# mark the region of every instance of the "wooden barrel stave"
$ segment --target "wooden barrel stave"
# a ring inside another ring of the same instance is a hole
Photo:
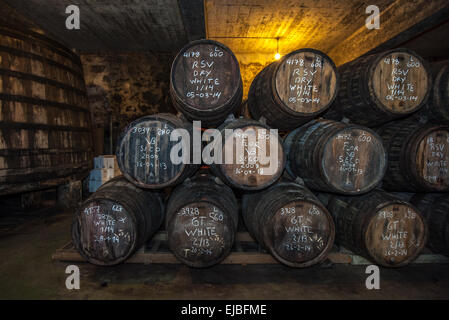
[[[386,170],[387,156],[381,140],[376,133],[367,128],[355,125],[351,125],[322,119],[312,121],[307,124],[292,131],[284,140],[284,146],[287,155],[286,170],[292,177],[300,177],[308,187],[314,190],[346,194],[360,194],[370,191],[380,183]]]
[[[238,210],[237,201],[231,189],[211,175],[203,174],[198,174],[174,189],[168,201],[166,217],[166,228],[168,235],[170,249],[180,261],[192,267],[204,268],[217,264],[226,258],[232,248],[238,223]]]
[[[399,267],[407,265],[417,257],[425,246],[427,237],[427,226],[419,210],[409,203],[404,201],[397,197],[380,190],[375,190],[366,194],[352,197],[344,196],[332,196],[327,207],[334,217],[336,227],[337,243],[377,264],[387,267]]]
[[[119,176],[108,181],[86,200],[76,214],[72,226],[72,239],[77,249],[84,258],[91,263],[99,265],[115,265],[124,261],[128,258],[148,240],[161,226],[164,216],[164,207],[161,194],[157,192],[139,189],[123,177]]]
[[[291,267],[307,267],[324,261],[332,248],[335,234],[333,219],[327,210],[309,190],[302,185],[286,181],[282,181],[265,190],[244,195],[242,203],[242,213],[245,224],[253,237],[280,262]]]
[[[190,176],[198,169],[199,165],[193,163],[190,157],[189,163],[174,164],[171,159],[170,154],[171,150],[179,142],[175,141],[170,141],[171,132],[176,129],[184,129],[189,133],[190,147],[193,145],[191,140],[193,137],[191,124],[171,114],[166,114],[162,113],[139,118],[128,125],[123,131],[119,139],[116,152],[119,168],[127,179],[138,186],[143,188],[156,189],[172,186],[180,183],[186,178]],[[193,152],[190,150],[191,157]]]
[[[229,48],[218,42],[211,40],[197,40],[190,43],[180,50],[172,65],[170,81],[170,94],[174,107],[192,121],[201,120],[203,127],[212,127],[221,124],[229,114],[233,113],[240,105],[243,97],[243,84],[237,59]]]
[[[2,90],[0,97],[2,104],[0,115],[0,194],[8,194],[35,190],[58,185],[71,180],[85,178],[91,165],[92,153],[92,141],[90,123],[90,114],[88,109],[82,68],[79,58],[73,52],[54,41],[31,31],[0,27],[0,83]]]
[[[410,202],[418,208],[423,214],[427,222],[429,230],[429,233],[427,245],[433,252],[449,256],[449,198],[447,194],[435,193],[428,193],[426,194],[420,193],[415,195],[411,198]]]
[[[383,140],[389,155],[387,172],[383,182],[383,188],[392,191],[433,192],[449,191],[449,173],[447,169],[447,162],[449,157],[449,153],[446,151],[449,147],[449,127],[442,125],[422,124],[410,119],[406,119],[390,123],[376,129]],[[437,147],[442,150],[436,150]]]
[[[325,111],[332,103],[338,91],[339,77],[334,64],[328,56],[318,50],[310,49],[301,49],[292,52],[285,56],[280,61],[274,62],[265,68],[256,76],[251,85],[248,96],[248,107],[253,118],[258,120],[262,118],[266,119],[268,125],[284,130],[291,130],[309,121]],[[307,90],[303,90],[302,83],[307,83]],[[301,89],[297,88],[297,79],[301,85]],[[290,93],[297,90],[295,94]]]
[[[222,164],[210,163],[211,171],[221,179],[225,183],[234,188],[245,190],[260,190],[265,188],[276,182],[283,172],[285,165],[285,157],[282,142],[276,133],[270,134],[271,128],[257,121],[248,119],[235,119],[237,120],[226,121],[223,125],[219,127],[222,137],[221,145],[222,149]],[[266,154],[269,158],[269,163],[265,164],[258,160],[251,163],[250,159],[253,152],[257,152],[259,156],[262,145],[258,147],[246,145],[243,149],[243,155],[237,153],[241,146],[252,142],[249,139],[250,132],[257,132],[256,139],[256,143],[260,142],[260,130],[265,130],[267,138],[269,134],[269,139],[265,139]],[[233,160],[232,164],[226,164],[226,150],[234,143],[233,152]],[[277,157],[271,157],[271,140],[273,140],[273,147],[277,147]],[[227,139],[225,130],[234,130],[234,134]],[[247,136],[240,140],[238,130],[242,130],[242,134]],[[238,164],[237,161],[240,156],[244,158],[243,164]]]
[[[417,111],[426,104],[431,90],[432,79],[426,62],[411,50],[399,48],[376,54],[361,57],[343,65],[338,68],[341,78],[341,84],[339,92],[334,104],[329,112],[323,117],[335,120],[340,120],[345,117],[356,123],[370,127],[378,126],[398,118],[404,117]],[[395,84],[400,78],[404,79],[404,91],[395,89]],[[396,75],[404,71],[407,75]],[[397,64],[392,62],[397,60]]]

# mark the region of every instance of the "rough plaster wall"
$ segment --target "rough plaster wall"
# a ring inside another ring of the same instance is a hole
[[[90,106],[93,113],[94,123],[97,127],[107,126],[111,115],[113,124],[121,129],[130,122],[142,116],[160,112],[175,112],[169,97],[169,81],[170,69],[173,56],[169,54],[152,54],[103,55],[81,55],[83,65]]]

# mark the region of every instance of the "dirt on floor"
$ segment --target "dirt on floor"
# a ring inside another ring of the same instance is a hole
[[[449,265],[412,265],[398,269],[380,268],[380,290],[367,290],[365,284],[367,276],[365,266],[337,265],[317,266],[305,269],[294,269],[279,265],[221,265],[199,270],[189,268],[183,265],[152,265],[124,264],[113,267],[99,267],[85,263],[75,263],[80,269],[80,290],[68,290],[65,285],[67,263],[52,261],[51,254],[70,240],[71,211],[40,216],[23,223],[12,231],[0,235],[0,299],[449,299]]]

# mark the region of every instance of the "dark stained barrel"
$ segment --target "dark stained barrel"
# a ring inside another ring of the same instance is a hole
[[[433,78],[433,87],[428,102],[421,111],[420,115],[430,122],[438,124],[449,124],[449,61],[442,61],[444,62],[433,63],[431,67]]]
[[[188,43],[177,55],[172,65],[170,81],[170,92],[172,101],[176,109],[182,113],[190,120],[201,120],[203,127],[218,126],[242,103],[243,87],[238,60],[230,49],[221,43],[211,40],[199,40]]]
[[[283,130],[291,130],[311,120],[328,109],[337,95],[339,84],[339,77],[333,61],[324,53],[313,49],[301,49],[292,52],[283,57],[280,61],[274,62],[265,68],[256,76],[251,85],[248,95],[248,107],[253,118],[258,120],[262,117],[266,119],[268,125]]]
[[[215,177],[207,174],[199,174],[188,180],[173,190],[167,205],[166,222],[166,228],[168,235],[169,246],[171,250],[179,260],[189,266],[199,268],[212,266],[222,261],[229,253],[233,245],[238,221],[238,208],[236,199],[230,188],[225,185]]]
[[[404,201],[397,197],[380,190],[375,190],[367,194],[349,197],[341,196],[334,196],[327,206],[333,216],[336,225],[337,243],[375,263],[387,267],[397,267],[404,266],[413,261],[420,253],[426,244],[427,228],[425,221],[419,210],[409,203]]]
[[[427,245],[433,252],[449,256],[449,194],[433,193],[417,193],[411,198],[410,202],[418,208],[426,219],[429,230]]]
[[[214,140],[215,144],[217,150],[221,150],[221,158],[217,156],[217,160],[222,160],[209,163],[214,174],[220,177],[220,179],[231,187],[246,190],[260,190],[265,188],[276,182],[283,172],[285,165],[285,156],[282,143],[277,133],[277,130],[273,131],[267,126],[258,121],[245,119],[237,119],[232,121],[228,121],[218,128],[221,133],[221,140]]]
[[[123,177],[119,176],[108,181],[84,202],[76,214],[72,226],[72,240],[80,254],[89,262],[98,265],[114,265],[124,261],[145,243],[159,228],[163,222],[164,208],[161,194],[157,192],[138,188]]]
[[[287,157],[286,170],[292,177],[299,177],[303,179],[307,187],[316,190],[344,194],[361,194],[370,191],[380,183],[386,170],[387,156],[380,137],[370,129],[356,125],[320,119],[314,120],[303,126],[292,131],[284,140],[284,147]]]
[[[355,123],[371,127],[383,124],[395,119],[404,117],[422,108],[427,101],[432,87],[431,75],[424,60],[411,50],[399,48],[377,54],[364,56],[343,65],[338,68],[341,79],[339,92],[334,104],[324,117],[340,121],[344,116]]]
[[[30,31],[0,26],[0,102],[1,106],[0,119],[0,195],[31,191],[51,187],[74,180],[80,180],[87,176],[92,164],[93,153],[90,120],[82,66],[78,56],[60,44],[40,34]]]
[[[333,245],[335,233],[334,223],[332,217],[327,210],[307,188],[296,183],[284,181],[272,186],[265,190],[244,195],[242,205],[242,212],[245,223],[251,235],[280,262],[291,267],[306,267],[316,264],[325,260]]]
[[[449,156],[449,126],[426,124],[422,124],[409,120],[400,120],[384,125],[376,130],[382,138],[389,155],[387,172],[383,182],[383,188],[387,190],[395,191],[434,192],[449,191],[449,172],[448,168]]]
[[[193,164],[190,156],[188,163],[181,161],[178,163],[174,162],[170,155],[173,147],[182,143],[180,138],[176,141],[170,141],[170,136],[175,129],[182,129],[188,134],[185,138],[189,145],[189,149],[192,144],[192,125],[173,115],[169,114],[155,114],[137,119],[127,126],[122,133],[118,141],[116,154],[119,167],[121,171],[127,179],[142,188],[157,189],[175,185],[180,183],[186,178],[190,176],[198,169],[199,165]]]

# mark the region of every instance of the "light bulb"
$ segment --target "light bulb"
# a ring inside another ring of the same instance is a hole
[[[275,57],[276,60],[279,60],[281,56],[278,52],[277,52],[274,57]]]

